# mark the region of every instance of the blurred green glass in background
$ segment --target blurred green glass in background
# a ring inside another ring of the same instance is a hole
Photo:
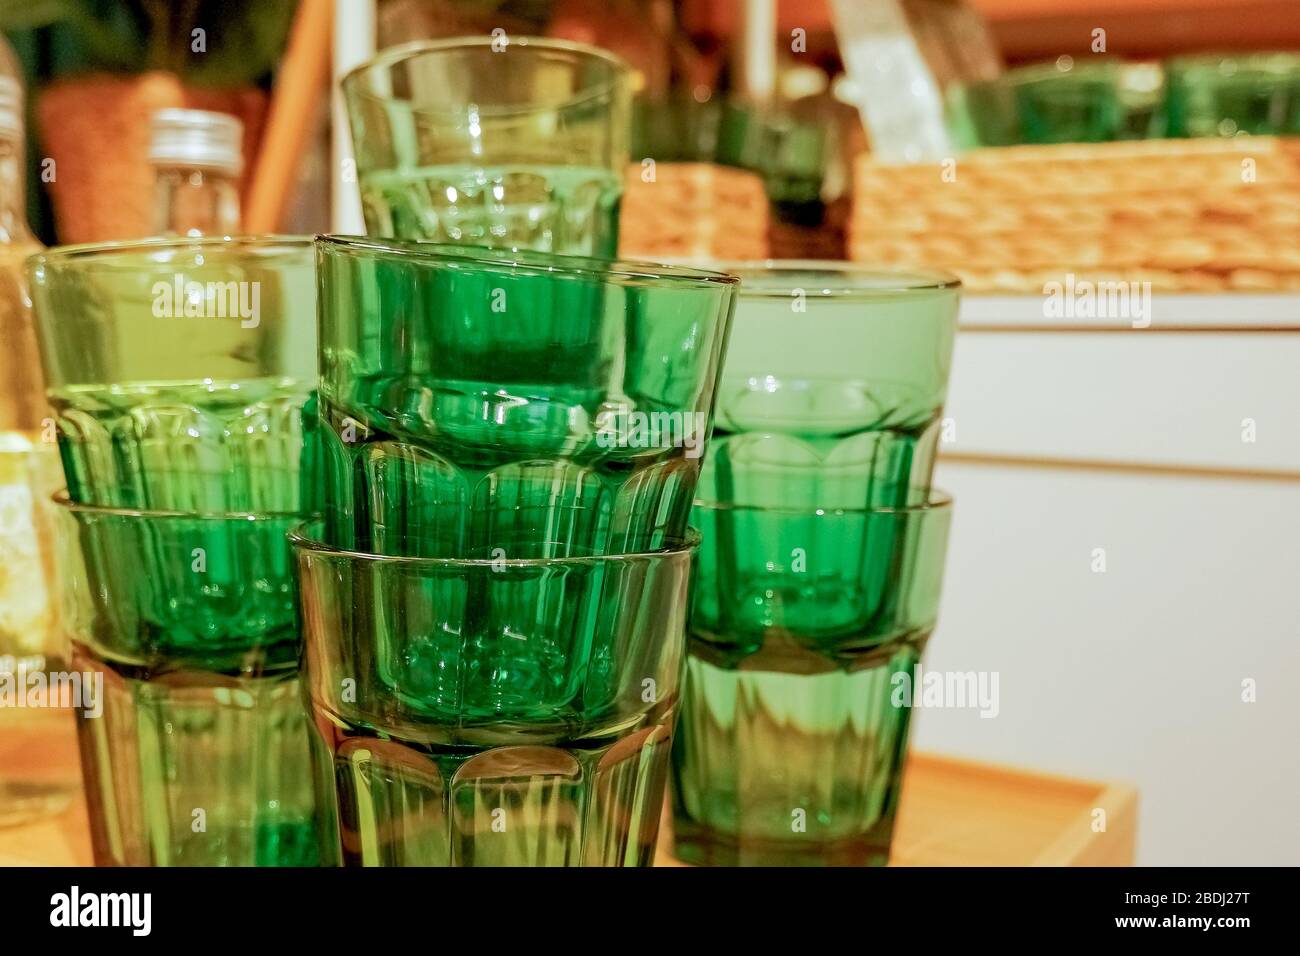
[[[1175,137],[1217,137],[1240,135],[1300,135],[1300,55],[1283,53],[1201,55],[1170,60],[1165,66],[1167,93],[1158,121],[1164,135]]]

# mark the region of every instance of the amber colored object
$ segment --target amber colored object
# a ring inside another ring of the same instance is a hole
[[[214,90],[187,88],[173,73],[153,72],[128,78],[99,74],[84,75],[54,82],[40,93],[37,106],[43,148],[54,163],[47,184],[53,201],[60,242],[77,243],[144,237],[153,234],[154,169],[148,160],[151,116],[159,110],[174,107],[212,110],[236,115],[244,124],[243,156],[255,157],[263,129],[267,104],[266,94],[259,89]]]

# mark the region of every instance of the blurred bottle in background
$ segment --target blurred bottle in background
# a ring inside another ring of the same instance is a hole
[[[23,92],[11,51],[0,38],[0,826],[22,822],[64,809],[80,782],[71,705],[56,689],[66,668],[63,637],[57,615],[49,515],[50,496],[63,484],[52,420],[47,410],[23,261],[42,247],[29,230],[25,215],[24,184]]]
[[[166,109],[154,113],[149,158],[156,171],[154,233],[163,236],[224,236],[240,232],[241,213],[238,180],[242,167],[242,122],[228,114],[190,109]]]

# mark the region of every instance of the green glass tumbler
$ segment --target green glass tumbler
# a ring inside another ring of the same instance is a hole
[[[321,353],[320,414],[312,432],[308,492],[319,496],[329,543],[366,552],[427,557],[544,558],[653,550],[685,533],[707,435],[737,279],[727,275],[679,267],[398,241],[323,236],[318,242]]]
[[[371,235],[526,249],[577,255],[613,255],[617,249],[620,198],[631,130],[630,69],[615,56],[599,49],[553,39],[468,37],[394,47],[348,74],[342,82],[352,133],[367,233]]]
[[[994,79],[965,86],[956,99],[956,108],[961,115],[954,120],[972,129],[976,146],[1108,142],[1124,137],[1125,123],[1119,61],[1105,59],[1078,62],[1067,56],[1052,63],[1030,65],[1010,70]]]
[[[959,282],[947,274],[879,271],[841,262],[789,261],[776,266],[740,263],[726,267],[742,280],[715,408],[715,430],[699,486],[699,498],[737,505],[816,508],[898,507],[926,502],[942,424],[958,312]]]
[[[951,500],[937,493],[927,504],[902,508],[800,510],[698,502],[694,514],[704,539],[696,563],[683,702],[672,757],[675,853],[683,861],[705,865],[883,865],[888,859],[906,752],[912,701],[898,690],[912,680],[937,616],[951,512]]]
[[[297,515],[199,515],[134,511],[74,504],[61,495],[60,510],[65,627],[72,641],[72,669],[86,689],[76,718],[96,865],[297,866],[335,863],[332,822],[319,820],[311,779],[308,723],[298,680],[299,635],[288,532],[300,519]]]
[[[68,493],[79,503],[144,510],[211,513],[298,511],[301,410],[316,380],[315,277],[311,239],[237,236],[233,238],[153,240],[55,248],[30,259],[29,270],[48,395],[55,413]]]
[[[345,866],[647,866],[653,859],[663,801],[673,724],[678,705],[691,553],[699,539],[695,534],[665,550],[591,558],[471,560],[379,556],[336,549],[320,541],[318,524],[295,536],[306,644],[304,672],[315,730],[317,787],[322,801],[333,799]]]
[[[1158,114],[1163,134],[1172,137],[1227,137],[1244,134],[1257,135],[1294,135],[1300,133],[1300,55],[1279,52],[1242,55],[1222,54],[1174,58],[1165,65],[1166,91],[1163,107]]]

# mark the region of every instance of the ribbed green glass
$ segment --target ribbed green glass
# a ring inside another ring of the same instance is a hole
[[[941,430],[956,325],[959,293],[957,279],[942,274],[879,271],[839,262],[791,262],[772,268],[746,263],[726,267],[742,281],[717,398],[715,430],[698,491],[702,499],[740,505],[815,508],[893,507],[925,502]]]
[[[931,479],[942,423],[958,310],[958,283],[948,275],[877,271],[842,263],[794,262],[773,266],[739,264],[728,268],[743,279],[716,405],[716,427],[692,518],[705,540],[698,557],[688,641],[688,674],[674,759],[675,836],[679,855],[692,862],[720,864],[878,863],[887,857],[908,726],[908,711],[891,706],[892,680],[915,666],[934,623],[948,522],[947,502],[931,507]]]
[[[202,516],[120,510],[72,504],[65,499],[60,509],[65,625],[73,643],[73,667],[103,677],[102,714],[78,712],[77,722],[96,865],[313,865],[333,862],[332,823],[319,821],[312,789],[307,721],[296,676],[300,643],[287,532],[299,519],[294,515]]]
[[[545,38],[470,37],[400,46],[384,52],[343,79],[368,234],[580,255],[613,255],[617,247],[620,197],[631,127],[629,70],[617,57],[592,47]]]
[[[321,375],[319,416],[310,439],[312,461],[307,488],[327,517],[326,540],[359,551],[432,557],[537,558],[632,552],[656,548],[685,532],[709,427],[736,279],[686,268],[417,243],[326,237],[319,239]]]
[[[298,510],[301,410],[316,382],[315,277],[310,239],[240,238],[158,240],[56,248],[33,258],[28,265],[48,394],[55,413],[68,491],[75,502],[116,507],[219,514],[234,512],[290,512]]]
[[[653,859],[679,689],[692,539],[671,550],[597,558],[494,561],[383,557],[334,549],[314,539],[317,526],[296,539],[306,646],[304,672],[316,732],[318,793],[335,802],[345,865],[415,866],[558,865],[645,866]]]
[[[950,518],[950,501],[940,496],[927,505],[896,509],[810,511],[697,503],[694,516],[704,539],[696,563],[686,682],[673,756],[674,831],[676,855],[689,862],[712,865],[881,865],[888,860],[911,714],[894,694],[902,679],[910,681],[936,620]]]

